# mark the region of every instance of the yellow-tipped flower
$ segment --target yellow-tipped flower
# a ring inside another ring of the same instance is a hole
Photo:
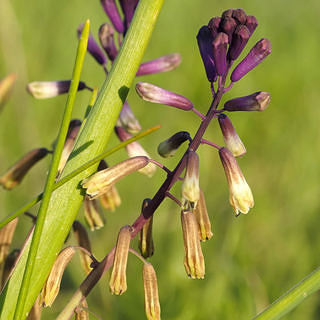
[[[154,251],[154,246],[152,234],[153,219],[152,215],[144,225],[140,232],[139,237],[139,248],[141,255],[145,258],[151,257],[153,255]],[[144,199],[142,206],[142,213],[144,209],[146,207],[147,207],[151,199]]]
[[[190,211],[181,211],[181,221],[183,233],[184,242],[185,256],[184,264],[187,275],[192,278],[203,279],[205,274],[205,266],[203,254],[201,248],[199,236],[198,225],[194,214]]]
[[[187,163],[186,168],[185,177],[182,184],[182,205],[184,209],[191,209],[195,207],[200,197],[199,174],[199,158],[197,154],[193,151],[189,151],[187,158]]]
[[[116,247],[115,251],[113,267],[109,283],[109,287],[112,294],[120,295],[124,293],[127,289],[126,273],[127,263],[128,256],[131,238],[131,226],[125,226],[121,228],[121,229],[118,235]]]
[[[107,192],[103,194],[99,197],[101,205],[106,209],[111,211],[115,211],[115,209],[121,205],[121,199],[118,192],[116,187],[113,184]]]
[[[199,228],[199,233],[200,241],[206,241],[210,239],[213,235],[211,228],[211,224],[209,216],[207,210],[204,194],[202,190],[200,190],[200,198],[194,211],[193,211],[197,221]]]
[[[10,74],[8,75],[0,81],[0,111],[4,105],[7,101],[8,99],[14,84],[16,80],[16,74]]]
[[[97,230],[103,227],[104,225],[104,220],[101,216],[99,212],[98,205],[95,199],[91,201],[87,195],[84,200],[84,215],[86,222],[88,225],[91,231]]]
[[[47,155],[49,151],[45,148],[39,148],[33,150],[29,152],[25,155],[17,162],[11,167],[8,170],[0,179],[0,183],[5,189],[10,190],[20,183],[24,177],[33,166],[39,161]]]
[[[113,184],[108,191],[100,196],[99,199],[101,204],[105,209],[113,211],[119,206],[121,205],[121,199],[118,192],[116,187]],[[98,167],[98,171],[104,170],[108,168],[108,164],[103,160],[101,160]]]
[[[218,117],[219,124],[221,129],[226,146],[233,154],[235,157],[239,157],[244,155],[246,153],[246,149],[242,141],[241,140],[232,124],[231,120],[224,114],[220,114]]]
[[[119,163],[111,167],[96,173],[90,177],[82,181],[82,187],[86,189],[86,192],[90,199],[94,199],[100,196],[106,192],[118,181],[129,174],[138,170],[148,165],[149,161],[148,157],[142,156],[138,156],[126,160]]]
[[[67,266],[76,252],[75,247],[70,246],[63,249],[59,254],[43,287],[41,293],[41,303],[44,307],[51,306],[55,300],[58,294],[60,289],[60,285],[63,274]]]
[[[148,320],[160,320],[160,305],[158,291],[157,279],[155,271],[153,267],[150,263],[145,263],[143,267],[143,278],[144,286],[145,304],[145,308],[146,316]]]
[[[88,234],[85,228],[79,221],[75,220],[73,224],[73,229],[75,237],[79,246],[85,249],[91,253],[91,246]],[[81,250],[79,251],[81,264],[83,268],[87,275],[92,269],[91,266],[92,260],[90,256],[83,251]]]
[[[246,181],[238,165],[236,160],[231,152],[226,148],[221,148],[219,151],[220,158],[225,172],[229,188],[230,197],[229,199],[232,206],[236,214],[239,215],[240,213],[247,214],[250,209],[254,206],[254,201],[253,196],[251,190]]]

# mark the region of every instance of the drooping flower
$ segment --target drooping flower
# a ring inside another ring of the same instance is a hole
[[[231,152],[226,148],[221,148],[219,151],[220,158],[225,172],[229,188],[230,198],[229,196],[230,203],[234,210],[236,215],[239,215],[240,213],[247,214],[250,209],[254,206],[254,202],[252,192],[245,179],[240,168],[239,167],[236,160]]]

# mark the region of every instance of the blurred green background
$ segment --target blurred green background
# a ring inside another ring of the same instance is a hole
[[[247,216],[243,215],[236,219],[229,204],[227,184],[217,152],[212,148],[204,146],[199,149],[201,168],[201,185],[205,193],[209,212],[212,218],[214,237],[202,245],[206,263],[206,279],[201,281],[187,279],[183,264],[183,247],[179,209],[171,200],[165,201],[156,213],[154,221],[155,255],[151,260],[157,272],[163,319],[249,319],[290,288],[319,265],[320,236],[319,229],[320,203],[319,193],[320,185],[319,102],[320,2],[315,0],[305,1],[257,1],[249,0],[227,1],[188,1],[170,0],[165,3],[144,60],[179,51],[184,59],[177,70],[168,73],[140,78],[185,95],[205,114],[210,101],[210,92],[195,39],[198,29],[226,9],[239,6],[258,19],[259,25],[247,47],[263,37],[271,39],[273,52],[262,64],[236,84],[224,99],[245,95],[261,90],[270,92],[272,97],[270,107],[263,113],[235,113],[230,116],[248,151],[239,163],[253,191],[256,205]],[[66,96],[40,101],[34,100],[24,89],[29,81],[69,79],[71,75],[77,46],[76,31],[78,25],[89,17],[94,35],[106,18],[98,0],[41,1],[0,0],[0,78],[11,72],[17,73],[18,79],[12,97],[0,115],[0,174],[22,155],[33,148],[51,145],[59,129]],[[153,195],[165,177],[160,169],[152,180],[135,173],[117,184],[123,203],[114,213],[105,212],[106,227],[90,234],[94,253],[99,260],[113,247],[119,227],[132,223],[139,213],[142,200]],[[88,298],[89,307],[103,319],[145,319],[141,263],[134,256],[130,256],[128,268],[128,291],[121,297],[111,296],[108,287],[108,275],[104,277]],[[174,159],[162,160],[156,153],[157,144],[179,130],[187,130],[193,135],[200,122],[195,115],[141,101],[132,89],[128,99],[144,129],[161,123],[162,129],[144,139],[142,143],[152,156],[172,169],[182,154],[182,149]],[[48,158],[31,171],[20,186],[10,192],[0,190],[0,215],[1,219],[42,191],[49,162]],[[43,319],[54,319],[84,278],[77,256],[63,278],[62,291],[52,308],[44,311]],[[316,293],[283,319],[320,319],[320,295]],[[88,54],[82,77],[90,86],[101,86],[105,73]],[[19,247],[31,225],[31,221],[22,216],[12,247]],[[74,117],[82,117],[90,96],[89,92],[80,92],[77,98]],[[206,134],[206,138],[221,144],[223,139],[214,121]],[[107,159],[111,165],[127,157],[124,150]],[[110,142],[110,147],[118,144],[114,136]],[[179,185],[174,192],[179,196]],[[81,211],[78,219],[84,221]]]

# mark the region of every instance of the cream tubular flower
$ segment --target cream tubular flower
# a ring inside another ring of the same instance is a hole
[[[246,181],[232,153],[226,148],[221,148],[219,151],[220,158],[226,175],[229,187],[230,197],[229,199],[237,217],[240,213],[247,214],[250,208],[254,207],[254,201],[253,196],[251,190]]]

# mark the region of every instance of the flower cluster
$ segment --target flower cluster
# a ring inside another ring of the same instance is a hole
[[[129,174],[138,171],[151,177],[158,166],[163,170],[167,176],[153,198],[143,200],[141,212],[133,224],[124,226],[120,229],[115,247],[103,260],[112,269],[109,285],[112,294],[121,295],[127,290],[126,273],[129,251],[143,261],[143,275],[145,294],[145,311],[148,319],[160,319],[160,308],[156,275],[154,268],[147,259],[154,254],[153,229],[153,215],[164,199],[168,198],[177,203],[180,209],[184,246],[184,265],[187,275],[194,279],[202,279],[205,275],[205,262],[201,247],[201,241],[207,241],[213,236],[210,219],[206,205],[205,197],[200,185],[200,160],[197,151],[202,144],[217,148],[226,177],[229,189],[229,200],[236,216],[247,214],[254,204],[252,192],[235,158],[245,155],[247,150],[226,113],[238,111],[261,111],[266,109],[270,102],[270,93],[261,91],[228,100],[223,106],[219,107],[222,96],[231,90],[233,85],[259,64],[271,51],[270,42],[264,38],[257,42],[240,62],[232,69],[234,63],[241,55],[258,24],[257,19],[253,16],[249,16],[241,9],[229,9],[220,16],[212,18],[207,25],[201,27],[197,35],[197,42],[212,95],[212,101],[205,115],[200,112],[188,98],[149,83],[139,82],[136,86],[136,91],[141,98],[149,102],[166,105],[185,111],[191,111],[202,120],[194,136],[186,131],[180,131],[160,143],[157,150],[161,157],[166,158],[175,156],[177,150],[185,145],[185,152],[172,171],[159,162],[151,158],[137,141],[126,146],[129,158],[115,165],[109,167],[105,161],[101,161],[97,172],[80,182],[85,193],[84,202],[86,220],[91,230],[101,228],[105,223],[99,212],[97,198],[106,209],[113,210],[122,203],[114,184]],[[101,48],[90,34],[87,50],[108,75],[108,69],[117,57],[123,39],[128,31],[138,0],[119,0],[120,13],[115,0],[101,0],[101,4],[111,23],[106,23],[101,26],[98,33]],[[59,291],[62,275],[77,248],[80,250],[82,265],[89,279],[101,266],[91,254],[91,245],[86,230],[78,220],[73,223],[73,232],[79,247],[68,246],[60,252],[40,296],[40,303],[44,306],[51,306]],[[18,184],[33,165],[51,151],[42,148],[34,150],[21,159],[0,178],[0,183],[9,190]],[[126,100],[124,104],[115,127],[115,132],[120,141],[125,141],[140,130],[141,126]],[[31,82],[26,89],[36,98],[47,98],[68,92],[71,83],[67,81]],[[141,64],[137,76],[173,70],[180,62],[180,55],[172,54]],[[59,178],[70,156],[77,137],[82,128],[82,121],[76,119],[71,121],[57,176]],[[202,138],[213,119],[219,125],[224,141],[225,147]],[[15,225],[10,229],[0,231],[0,238],[11,239]],[[181,181],[181,194],[177,197],[171,193],[171,187]],[[139,233],[139,253],[131,248],[132,240]],[[88,307],[84,299],[75,311],[76,317]],[[88,89],[94,91],[85,82],[80,82],[78,90]],[[9,254],[6,247],[2,260]],[[81,24],[78,29],[79,36],[83,27]],[[103,266],[104,271],[108,268]]]

